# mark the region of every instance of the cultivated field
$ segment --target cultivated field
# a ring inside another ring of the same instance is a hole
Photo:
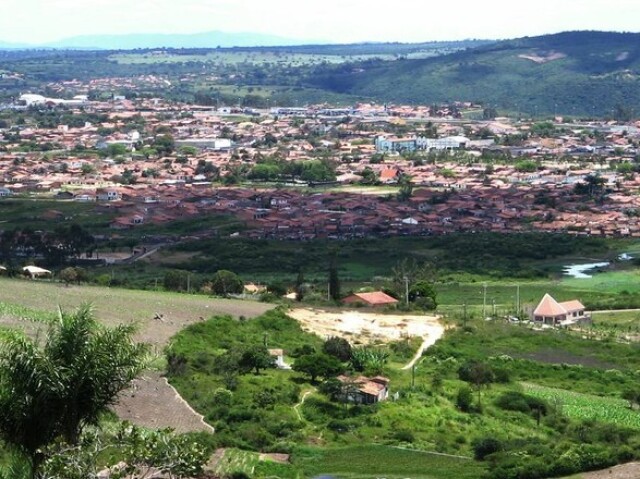
[[[59,305],[64,310],[72,310],[84,302],[92,303],[96,315],[104,324],[112,326],[118,324],[138,324],[139,330],[136,339],[143,342],[147,342],[158,348],[163,347],[174,334],[189,324],[218,315],[226,315],[252,317],[257,316],[272,308],[272,305],[250,301],[212,298],[205,296],[163,292],[156,292],[89,286],[65,286],[60,283],[41,281],[20,280],[1,278],[0,283],[0,302],[23,306],[28,314],[11,314],[12,309],[4,308],[7,312],[0,311],[0,326],[5,325],[12,326],[21,325],[20,317],[30,317],[28,308],[46,315],[56,311]],[[33,324],[25,323],[30,328],[34,328]],[[157,316],[162,315],[162,319],[153,319]]]
[[[551,388],[525,383],[524,388],[527,394],[543,399],[558,408],[567,416],[573,418],[599,421],[636,429],[640,429],[640,412],[636,410],[631,410],[627,401],[617,398],[610,398],[579,393],[562,389]]]

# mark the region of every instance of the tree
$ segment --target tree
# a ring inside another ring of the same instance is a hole
[[[63,281],[67,285],[71,283],[79,283],[87,280],[88,278],[87,272],[83,268],[77,267],[68,267],[61,270],[58,274],[58,278]]]
[[[436,298],[437,294],[433,284],[424,280],[420,280],[413,285],[409,291],[409,301],[414,303],[422,309],[427,310],[435,310],[437,306]]]
[[[411,290],[417,282],[422,281],[432,284],[437,280],[437,270],[434,264],[430,262],[419,263],[414,259],[404,258],[395,265],[392,269],[392,276],[393,288],[399,297],[404,297],[407,290]]]
[[[489,364],[481,361],[471,360],[461,366],[458,371],[458,375],[460,380],[470,383],[475,387],[478,393],[478,403],[481,408],[481,389],[484,387],[489,385],[495,381],[495,375],[493,370]]]
[[[244,289],[244,284],[240,278],[233,272],[226,270],[218,270],[211,279],[211,288],[214,294],[222,296],[226,296],[230,294],[241,294]]]
[[[349,342],[345,339],[337,336],[333,336],[328,339],[323,345],[323,351],[327,354],[336,358],[341,361],[345,362],[351,360],[351,346]]]
[[[331,259],[329,267],[328,288],[329,286],[329,297],[338,302],[341,298],[340,285],[340,281],[336,264],[335,253]]]
[[[412,179],[410,176],[403,174],[398,181],[400,188],[396,196],[396,199],[401,202],[406,202],[412,197],[413,193],[413,184]]]
[[[306,288],[303,270],[299,269],[295,285],[295,297],[296,301],[301,302],[306,294]]]
[[[97,423],[99,415],[115,401],[117,394],[135,378],[144,367],[148,349],[146,345],[134,343],[132,339],[134,329],[127,324],[111,329],[103,327],[95,319],[89,306],[85,305],[72,314],[60,312],[58,320],[53,323],[48,333],[44,347],[40,348],[37,342],[19,335],[10,335],[2,341],[0,352],[0,437],[9,445],[29,461],[34,477],[44,458],[40,450],[59,436],[71,445],[76,445],[84,426]]]
[[[275,358],[269,354],[268,349],[262,345],[255,345],[249,347],[242,352],[238,363],[240,368],[246,372],[254,370],[256,374],[260,374],[260,370],[276,366],[275,365]]]
[[[336,358],[324,353],[316,353],[314,354],[302,356],[296,359],[292,367],[293,370],[299,372],[309,375],[313,383],[320,376],[326,378],[332,377],[343,372],[344,368],[341,362]]]
[[[187,287],[189,272],[182,270],[170,270],[165,273],[163,280],[163,285],[166,290],[171,291],[183,291],[187,289]]]

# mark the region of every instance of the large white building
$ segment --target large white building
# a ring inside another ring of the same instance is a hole
[[[435,139],[431,138],[417,137],[400,138],[392,137],[378,136],[375,140],[376,152],[396,152],[422,150],[447,150],[464,148],[471,142],[468,138],[461,136],[453,136]]]

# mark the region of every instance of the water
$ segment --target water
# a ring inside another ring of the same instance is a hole
[[[588,279],[593,276],[585,273],[596,268],[601,268],[609,266],[610,262],[599,262],[597,263],[580,264],[568,265],[563,268],[564,274],[568,276],[572,277],[576,279]]]

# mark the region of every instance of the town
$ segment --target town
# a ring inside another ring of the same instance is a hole
[[[63,200],[107,202],[117,216],[110,224],[114,230],[202,215],[231,214],[243,224],[241,236],[301,240],[317,238],[347,239],[371,236],[436,235],[459,231],[542,231],[589,235],[640,237],[640,227],[635,220],[640,210],[640,200],[636,194],[640,181],[636,174],[640,129],[633,123],[570,120],[557,117],[545,122],[513,118],[463,119],[463,112],[488,113],[479,106],[468,103],[431,107],[360,104],[349,108],[273,108],[266,110],[204,107],[168,102],[161,99],[90,101],[81,96],[67,104],[38,95],[23,95],[19,104],[43,108],[55,117],[62,108],[66,122],[39,126],[25,109],[16,125],[4,119],[0,142],[1,196],[45,196]]]

